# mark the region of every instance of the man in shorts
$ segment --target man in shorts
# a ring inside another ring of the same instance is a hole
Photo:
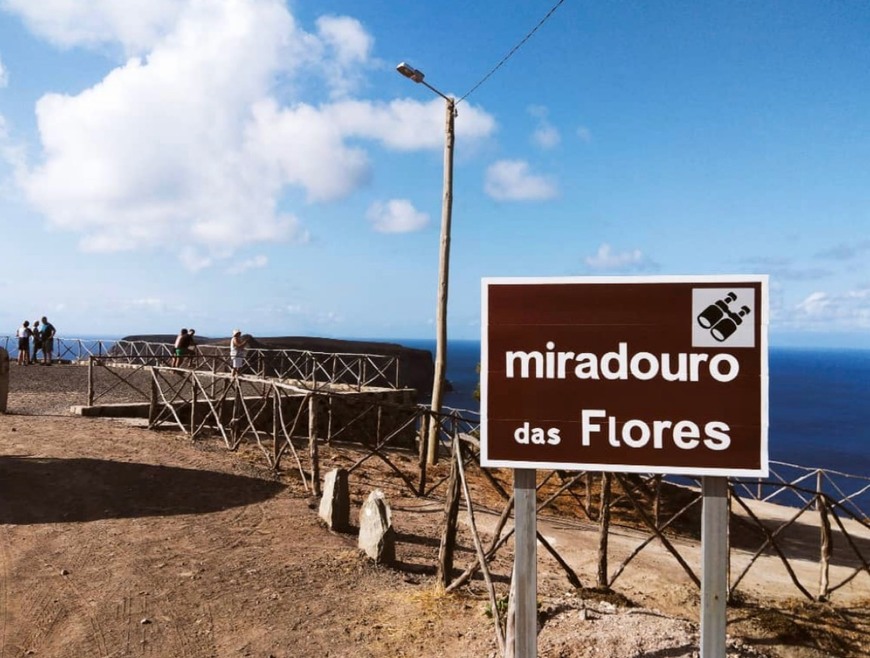
[[[172,367],[180,367],[184,359],[187,355],[189,346],[191,342],[192,337],[188,332],[187,328],[182,328],[177,337],[174,344],[174,355],[171,363]]]
[[[54,342],[54,337],[56,333],[55,328],[44,315],[41,320],[42,324],[42,328],[41,335],[42,341],[43,363],[46,365],[51,365],[52,361],[52,355]]]

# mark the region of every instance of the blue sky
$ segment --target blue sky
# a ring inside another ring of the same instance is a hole
[[[10,335],[23,319],[48,315],[62,335],[168,333],[193,325],[201,335],[223,336],[237,326],[255,335],[411,338],[434,337],[444,138],[444,100],[394,71],[401,60],[425,72],[427,82],[455,98],[464,96],[546,15],[556,2],[457,2],[225,0],[0,0],[0,204],[4,241],[0,272],[0,321]],[[476,339],[480,330],[480,278],[486,276],[770,274],[771,345],[870,347],[870,4],[855,2],[584,2],[566,0],[511,58],[458,106],[448,335]]]

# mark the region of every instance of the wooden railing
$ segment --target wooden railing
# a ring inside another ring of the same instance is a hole
[[[244,371],[261,377],[305,381],[311,387],[315,388],[337,383],[352,385],[360,389],[364,387],[398,388],[400,384],[400,356],[354,353],[330,353],[290,349],[246,349]],[[57,360],[84,363],[91,357],[104,358],[112,357],[118,363],[155,366],[171,364],[175,352],[172,344],[141,341],[67,338],[55,337],[53,358]],[[196,354],[186,358],[184,367],[213,372],[227,372],[231,370],[228,346],[210,344],[199,346]],[[17,338],[3,335],[0,340],[12,359],[18,358]]]
[[[326,444],[339,454],[345,438],[364,436],[355,449],[365,454],[346,465],[353,473],[371,458],[387,467],[413,495],[448,498],[464,491],[450,471],[458,467],[475,475],[467,508],[484,506],[500,519],[479,538],[488,562],[509,542],[513,501],[511,471],[479,468],[479,413],[445,408],[437,419],[440,464],[429,466],[425,457],[431,411],[427,406],[361,395],[355,412],[345,414],[340,422],[330,415],[341,392],[318,383],[247,375],[232,377],[230,373],[137,363],[163,361],[169,352],[143,346],[139,352],[118,357],[90,355],[89,403],[116,401],[119,388],[127,391],[122,397],[152,404],[151,426],[172,425],[199,441],[215,434],[232,451],[251,445],[273,469],[290,457],[307,487],[318,488],[320,480],[319,446]],[[854,590],[858,579],[870,579],[870,511],[867,504],[870,477],[772,461],[770,478],[730,480],[730,595],[735,593],[778,563],[801,596],[819,601]],[[690,479],[586,472],[538,471],[539,519],[552,518],[598,534],[599,556],[595,572],[585,574],[542,537],[541,544],[564,569],[569,582],[614,588],[644,550],[654,543],[662,546],[691,583],[699,583],[696,562],[701,497],[699,483]],[[635,548],[620,552],[617,566],[609,564],[615,556],[607,541],[618,526],[620,537],[636,537]],[[456,588],[482,566],[473,559],[460,576],[445,579],[445,587]],[[416,460],[394,458],[400,443],[406,451],[409,434],[418,451]]]

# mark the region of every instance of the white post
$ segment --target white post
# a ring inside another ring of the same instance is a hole
[[[532,469],[514,469],[515,506],[515,556],[514,577],[516,581],[516,610],[515,625],[516,641],[515,658],[537,658],[537,620],[536,597],[537,593],[536,552],[536,471]]]
[[[700,652],[701,658],[726,658],[726,628],[727,572],[728,542],[727,477],[702,477],[703,504],[702,517],[702,576],[701,599],[701,633]]]

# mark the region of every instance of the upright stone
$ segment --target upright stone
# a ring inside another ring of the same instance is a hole
[[[319,515],[331,530],[342,532],[349,530],[350,526],[350,498],[348,480],[348,473],[346,469],[333,469],[327,473],[324,479],[323,490],[319,511]]]
[[[0,348],[0,413],[6,413],[8,400],[9,384],[10,369],[8,352],[4,348]]]
[[[381,564],[388,564],[395,561],[395,533],[391,525],[391,511],[382,491],[374,490],[367,498],[360,511],[360,525],[358,546],[375,562]]]

